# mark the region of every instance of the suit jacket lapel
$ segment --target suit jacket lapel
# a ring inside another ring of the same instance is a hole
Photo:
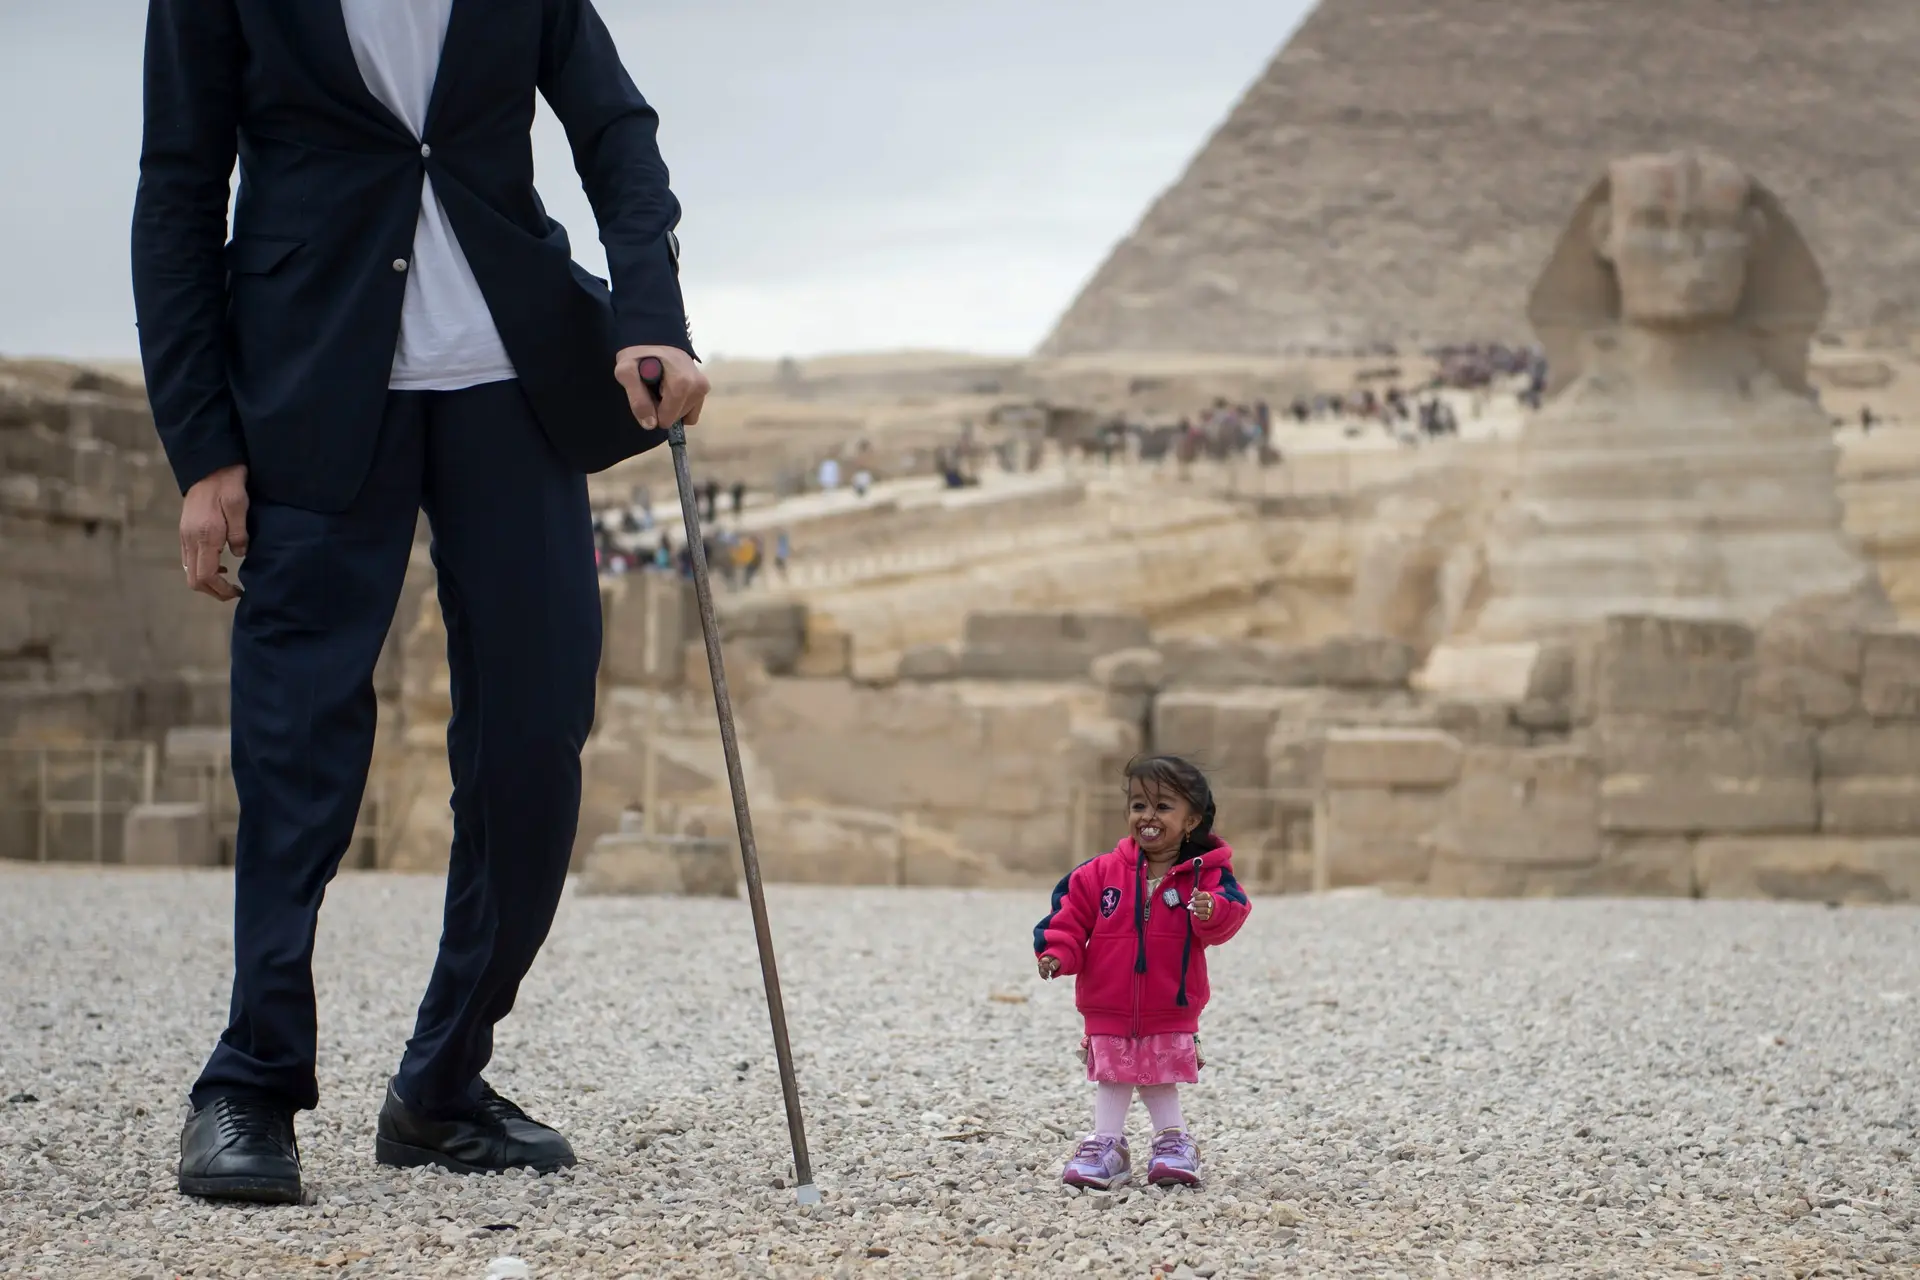
[[[329,85],[353,108],[371,117],[382,126],[411,139],[413,133],[367,87],[353,52],[340,0],[293,0],[291,5],[306,22],[318,60]]]

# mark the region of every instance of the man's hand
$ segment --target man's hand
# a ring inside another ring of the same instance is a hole
[[[1038,968],[1039,976],[1044,980],[1050,980],[1058,974],[1060,967],[1058,958],[1050,954],[1039,957],[1038,962]]]
[[[221,562],[222,550],[229,547],[237,557],[245,555],[248,538],[246,520],[249,502],[246,487],[247,468],[241,464],[214,471],[192,485],[185,495],[179,529],[182,566],[191,589],[223,601],[232,601],[241,594],[237,586],[225,577],[226,569]]]
[[[697,424],[711,383],[693,357],[678,348],[662,346],[636,346],[622,349],[616,356],[615,377],[625,389],[636,421],[645,429],[668,425],[683,420],[688,426]],[[649,355],[659,360],[664,368],[658,405],[639,377],[639,363]]]

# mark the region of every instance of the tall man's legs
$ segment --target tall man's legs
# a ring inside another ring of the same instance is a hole
[[[493,1028],[514,1006],[519,985],[545,939],[569,869],[581,791],[580,753],[592,724],[601,617],[585,477],[565,466],[548,446],[516,382],[435,395],[428,417],[425,495],[448,639],[453,714],[448,728],[455,829],[439,955],[409,1043],[381,1116],[377,1155],[388,1164],[432,1163],[464,1171],[524,1164],[550,1169],[574,1162],[563,1137],[529,1120],[480,1079],[492,1051]]]
[[[231,1022],[192,1093],[195,1113],[182,1137],[181,1187],[190,1194],[269,1200],[297,1200],[300,1180],[291,1114],[316,1105],[316,1019],[311,960],[319,903],[350,839],[371,759],[375,713],[372,673],[402,586],[419,508],[428,510],[448,634],[453,707],[449,736],[455,827],[440,953],[410,1042],[381,1113],[376,1155],[391,1164],[432,1163],[463,1171],[572,1164],[566,1140],[495,1093],[482,1081],[496,1023],[507,1014],[550,926],[567,870],[580,802],[579,754],[591,725],[601,623],[585,479],[554,456],[514,381],[451,392],[391,393],[378,457],[353,508],[335,515],[255,503],[233,643],[234,768],[242,815],[236,851],[236,971]]]
[[[254,499],[249,509],[249,549],[238,574],[245,593],[237,604],[231,643],[232,764],[241,813],[234,852],[235,968],[230,1021],[190,1095],[194,1114],[182,1136],[179,1188],[188,1194],[279,1202],[297,1201],[301,1183],[291,1115],[317,1105],[315,1070],[317,1027],[311,961],[319,904],[350,841],[371,761],[377,710],[371,676],[397,604],[413,540],[425,454],[425,398],[416,392],[389,395],[377,456],[356,503],[342,513],[318,513]]]

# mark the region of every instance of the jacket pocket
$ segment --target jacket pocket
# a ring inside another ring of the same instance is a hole
[[[247,236],[237,237],[224,247],[225,264],[229,273],[236,275],[265,275],[277,270],[305,241],[294,239]]]

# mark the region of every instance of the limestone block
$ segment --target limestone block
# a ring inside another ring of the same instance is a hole
[[[1534,668],[1543,647],[1534,641],[1503,644],[1444,644],[1435,648],[1414,680],[1415,687],[1435,695],[1518,703],[1526,697]]]
[[[827,618],[809,613],[804,650],[793,672],[796,676],[818,679],[845,679],[851,674],[853,665],[853,638]]]
[[[723,596],[716,600],[716,613],[723,641],[730,645],[736,644],[756,654],[770,674],[792,674],[807,646],[807,607],[801,601],[752,595]],[[642,574],[642,578],[666,576]]]
[[[187,802],[138,805],[127,812],[124,822],[123,860],[127,865],[188,867],[221,865],[220,852],[209,811],[203,804]]]
[[[1084,647],[1097,654],[1147,646],[1151,639],[1146,619],[1136,615],[1083,612],[982,611],[968,614],[963,624],[963,644],[988,648],[1044,648],[1060,646]]]
[[[1104,713],[1110,718],[1145,727],[1150,721],[1155,696],[1150,693],[1134,693],[1111,690],[1106,694],[1103,706]]]
[[[1313,649],[1311,661],[1318,683],[1337,688],[1380,689],[1406,687],[1414,668],[1416,657],[1413,647],[1402,640],[1383,636],[1341,636],[1327,639]]]
[[[1582,748],[1567,744],[1537,748],[1473,747],[1456,754],[1460,776],[1449,792],[1445,821],[1433,836],[1435,853],[1456,861],[1505,863],[1526,866],[1587,864],[1600,857],[1599,764]]]
[[[1696,872],[1702,896],[1716,898],[1755,898],[1876,903],[1920,901],[1920,838],[1863,839],[1823,836],[1702,839],[1695,848]]]
[[[1093,661],[1089,672],[1095,682],[1112,692],[1150,694],[1161,688],[1166,676],[1166,664],[1163,655],[1155,648],[1135,647],[1104,654]]]
[[[938,644],[911,647],[903,652],[898,669],[898,678],[903,681],[925,681],[950,679],[959,674],[960,666],[958,655],[951,646]]]
[[[1140,722],[1106,718],[1075,723],[1066,738],[1054,749],[1059,759],[1052,763],[1060,776],[1068,780],[1113,787],[1119,795],[1125,766],[1142,752],[1144,730]]]
[[[1270,685],[1298,686],[1314,684],[1317,676],[1309,653],[1298,648],[1264,640],[1227,640],[1209,637],[1174,637],[1161,644],[1165,682],[1169,687],[1212,688]]]
[[[1455,736],[1464,744],[1499,746],[1529,746],[1529,732],[1515,720],[1520,708],[1507,703],[1490,700],[1449,699],[1434,706],[1434,720],[1437,727]]]
[[[1865,636],[1861,680],[1861,704],[1867,714],[1878,717],[1920,717],[1920,631],[1872,631]]]
[[[1771,620],[1758,633],[1750,708],[1757,714],[1786,716],[1814,722],[1831,722],[1852,715],[1860,706],[1864,646],[1861,632],[1845,625],[1833,625],[1802,610],[1790,610]]]
[[[1216,706],[1213,737],[1200,761],[1215,788],[1264,788],[1268,772],[1266,747],[1281,709],[1269,698],[1250,696],[1244,699],[1223,699]]]
[[[648,836],[632,831],[615,831],[599,837],[588,856],[579,891],[588,894],[737,897],[740,877],[737,849],[724,839],[683,836]]]
[[[969,642],[958,651],[956,676],[968,679],[1056,681],[1086,679],[1096,653],[1091,646],[1078,642],[1047,645],[993,644]]]
[[[1065,698],[1048,698],[1029,702],[986,704],[978,707],[983,723],[986,750],[999,761],[1046,750],[1067,737],[1070,727],[1070,710]]]
[[[1815,754],[1812,730],[1796,722],[1773,718],[1739,726],[1675,722],[1658,718],[1615,716],[1601,722],[1595,731],[1603,771],[1600,807],[1601,825],[1604,831],[1657,834],[1795,832],[1817,829],[1819,808],[1814,779]]]
[[[1582,866],[1528,869],[1528,896],[1695,897],[1693,841],[1670,837],[1608,836],[1602,842],[1599,860]]]
[[[1681,719],[1731,721],[1739,715],[1753,673],[1756,639],[1753,630],[1737,623],[1639,615],[1608,617],[1593,667],[1595,715],[1642,715]]]
[[[1450,787],[1459,775],[1462,751],[1459,739],[1438,729],[1363,728],[1328,730],[1321,765],[1323,783],[1330,788]]]
[[[1119,613],[1077,612],[1065,615],[1063,626],[1064,637],[1071,642],[1086,644],[1099,654],[1142,649],[1151,643],[1150,628],[1145,618],[1139,615]]]
[[[761,658],[762,650],[756,646],[744,642],[724,644],[721,657],[730,699],[736,709],[749,702],[765,688],[771,678]],[[704,641],[697,640],[684,645],[685,689],[710,706],[713,693],[710,664]]]
[[[1682,838],[1609,838],[1603,842],[1601,856],[1589,862],[1563,866],[1539,866],[1458,858],[1441,849],[1435,852],[1426,891],[1437,896],[1484,897],[1693,897],[1693,843]]]
[[[1821,818],[1820,829],[1832,834],[1881,835],[1920,833],[1920,721],[1853,721],[1823,730],[1818,739]]]
[[[1425,880],[1431,859],[1427,838],[1445,817],[1446,791],[1433,788],[1344,787],[1327,789],[1318,817],[1317,839],[1326,857],[1330,882],[1334,886],[1418,883]]]
[[[602,674],[609,684],[672,687],[679,685],[685,677],[686,637],[689,621],[697,617],[691,586],[676,575],[642,571],[613,579],[603,587],[603,635]]]
[[[1161,694],[1154,702],[1151,721],[1151,751],[1195,756],[1204,753],[1214,741],[1218,698],[1207,692],[1178,690]]]
[[[1267,743],[1268,788],[1280,791],[1316,791],[1321,783],[1326,740],[1325,730],[1316,728],[1307,728],[1282,722]]]

